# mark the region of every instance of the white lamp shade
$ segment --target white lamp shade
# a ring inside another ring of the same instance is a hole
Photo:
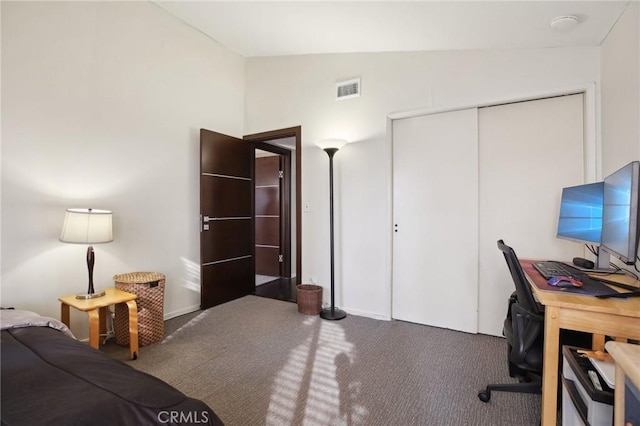
[[[62,229],[59,240],[62,242],[71,243],[88,244],[107,243],[113,241],[112,222],[112,212],[107,210],[87,209],[67,209]]]
[[[323,149],[334,148],[339,150],[343,147],[348,143],[348,141],[341,139],[325,139],[320,141],[316,142],[316,144],[319,148]]]

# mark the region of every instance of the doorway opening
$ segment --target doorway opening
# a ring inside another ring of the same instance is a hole
[[[244,139],[253,142],[255,154],[254,173],[255,180],[254,184],[255,284],[255,295],[293,302],[296,302],[296,287],[301,266],[300,225],[300,127],[247,136]]]

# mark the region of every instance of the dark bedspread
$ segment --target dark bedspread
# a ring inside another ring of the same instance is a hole
[[[221,421],[205,403],[187,396],[159,379],[137,370],[51,328],[43,327],[27,327],[2,330],[0,343],[1,419],[3,425],[171,425],[179,424],[222,425]]]

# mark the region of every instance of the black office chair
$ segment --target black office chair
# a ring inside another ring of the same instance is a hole
[[[531,288],[525,276],[515,252],[512,248],[506,245],[502,239],[497,242],[498,247],[503,253],[515,285],[515,291],[509,299],[507,316],[504,322],[503,332],[508,344],[508,354],[509,376],[520,379],[518,383],[500,384],[491,384],[478,394],[480,401],[487,402],[491,399],[491,391],[502,391],[524,393],[541,393],[543,356],[544,318],[544,312],[543,307],[535,301]]]

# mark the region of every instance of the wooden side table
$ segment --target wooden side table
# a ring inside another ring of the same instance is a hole
[[[113,288],[107,288],[104,296],[91,299],[78,299],[73,295],[62,296],[58,299],[61,303],[61,320],[65,325],[70,326],[70,306],[78,310],[86,312],[89,316],[90,335],[89,340],[90,346],[99,350],[99,340],[100,334],[106,332],[106,318],[108,306],[121,303],[127,303],[129,314],[130,354],[132,360],[137,359],[138,353],[138,328],[136,295]]]
[[[610,341],[605,344],[607,350],[611,355],[616,363],[615,372],[614,421],[614,425],[621,426],[625,424],[625,389],[626,383],[625,378],[628,377],[632,384],[638,389],[640,389],[640,345]]]

